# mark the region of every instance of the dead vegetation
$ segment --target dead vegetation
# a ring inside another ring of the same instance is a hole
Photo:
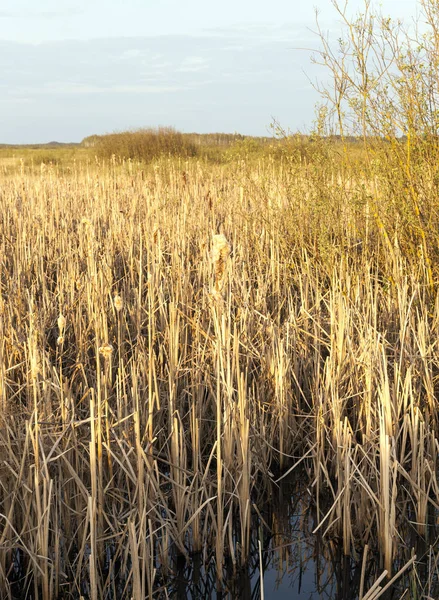
[[[391,238],[391,253],[379,222],[369,213],[369,191],[360,177],[342,181],[340,171],[269,160],[225,168],[163,158],[149,167],[129,161],[87,162],[71,166],[21,167],[3,172],[1,201],[0,485],[1,509],[0,568],[4,597],[12,597],[18,564],[21,591],[48,600],[68,591],[100,599],[118,572],[132,598],[154,597],[172,570],[172,554],[214,560],[220,579],[226,561],[237,569],[249,561],[254,510],[262,511],[269,485],[299,462],[316,518],[315,529],[361,562],[365,545],[381,556],[381,567],[391,573],[410,560],[413,534],[433,544],[431,524],[439,504],[437,473],[438,427],[437,411],[439,303],[423,258],[403,255],[404,236]],[[390,211],[387,197],[378,193],[377,199]]]

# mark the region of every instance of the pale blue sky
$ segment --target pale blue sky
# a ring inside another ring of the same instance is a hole
[[[255,135],[266,135],[273,116],[284,128],[303,131],[311,125],[318,96],[308,81],[325,75],[310,63],[310,54],[294,48],[317,47],[317,40],[311,31],[315,24],[314,9],[318,8],[324,28],[336,36],[339,21],[329,0],[127,0],[4,0],[0,6],[0,143],[30,143],[52,141],[79,141],[87,135],[131,128],[166,125],[188,132],[237,132]],[[417,11],[417,0],[384,0],[378,5],[385,14],[410,19]],[[361,0],[349,0],[352,12],[362,5]]]

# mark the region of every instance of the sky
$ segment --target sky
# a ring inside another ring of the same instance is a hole
[[[312,84],[326,77],[322,69],[311,63],[311,49],[319,47],[315,31],[315,9],[325,32],[335,39],[341,25],[330,0],[164,0],[1,0],[0,12],[0,143],[78,142],[88,135],[145,127],[172,126],[183,132],[235,132],[251,135],[271,135],[270,124],[275,120],[287,131],[308,131],[312,125],[319,97]],[[377,5],[384,14],[411,20],[419,10],[416,0],[383,0]],[[349,0],[349,10],[356,12],[363,4],[363,0]]]

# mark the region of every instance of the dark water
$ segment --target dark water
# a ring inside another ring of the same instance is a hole
[[[263,591],[265,600],[357,600],[359,595],[363,554],[360,547],[356,557],[344,557],[342,541],[335,537],[313,534],[317,524],[307,491],[302,489],[300,483],[295,482],[280,489],[263,512],[255,517],[252,532],[249,564],[244,570],[226,564],[222,583],[217,582],[215,564],[213,558],[209,568],[203,568],[201,557],[196,557],[189,563],[177,561],[174,578],[157,589],[157,598],[179,598],[191,600],[206,600],[210,598],[225,600],[260,600]],[[435,548],[416,536],[404,532],[406,543],[401,543],[393,567],[393,575],[409,561],[413,551],[419,556],[414,568],[409,568],[381,598],[385,600],[433,598],[439,598],[439,589],[437,578],[431,571]],[[370,547],[365,572],[364,595],[384,571],[377,549]],[[432,526],[431,536],[433,540],[437,534],[436,526]],[[260,567],[261,560],[263,577],[261,582]],[[382,586],[386,585],[388,580],[384,579]]]
[[[171,557],[167,574],[156,564],[157,572],[153,586],[152,598],[159,600],[176,599],[199,600],[258,600],[264,596],[265,600],[357,600],[359,595],[363,550],[358,548],[357,557],[344,557],[341,540],[332,534],[324,536],[314,532],[318,523],[308,491],[299,479],[277,487],[267,495],[265,503],[254,506],[250,543],[250,556],[245,568],[240,568],[226,555],[222,581],[218,582],[213,548],[206,547],[203,552],[187,560],[176,555]],[[439,598],[439,588],[435,562],[439,555],[439,538],[436,523],[436,516],[432,517],[427,540],[423,540],[409,532],[400,530],[401,541],[393,567],[394,574],[409,561],[414,550],[418,558],[414,568],[410,568],[381,598],[385,600],[408,599],[416,600]],[[102,593],[105,600],[131,599],[131,566],[125,563],[125,567],[103,569],[104,579],[112,583]],[[383,572],[383,566],[372,540],[365,571],[364,594]],[[30,582],[24,586],[18,583],[24,579],[17,571],[12,598],[33,599]],[[68,583],[63,589],[68,593],[61,598],[89,598],[89,582],[86,577],[81,583],[82,590],[67,591]],[[240,528],[238,522],[233,524],[238,533]],[[19,572],[20,562],[18,557],[15,562]],[[239,533],[235,539],[239,548]],[[108,565],[113,564],[110,557]]]
[[[361,565],[346,557],[337,557],[335,563],[329,563],[322,557],[315,557],[304,562],[297,554],[293,561],[282,561],[273,553],[270,562],[263,564],[263,593],[266,600],[285,600],[293,598],[299,600],[354,600],[358,599],[361,570]],[[226,600],[259,600],[262,596],[260,571],[258,567],[247,569],[224,578],[222,584],[216,581],[214,565],[210,573],[193,565],[184,566],[172,582],[157,591],[157,598],[184,598],[192,600],[205,600],[212,598]],[[387,600],[399,598],[410,585],[410,581],[406,578],[398,583],[384,596]],[[368,575],[364,591],[367,591],[383,570],[376,567],[378,562],[372,559],[367,569]]]
[[[314,556],[305,560],[299,554],[305,550],[302,544],[295,548],[293,544],[290,550],[298,552],[287,560],[283,560],[275,553],[268,553],[263,561],[263,583],[261,580],[259,567],[250,568],[225,576],[222,583],[217,582],[214,565],[207,572],[193,564],[183,567],[173,580],[157,590],[157,598],[204,600],[212,598],[224,600],[259,600],[262,596],[261,583],[265,600],[354,600],[358,600],[361,574],[361,562],[342,556],[339,550],[335,548],[336,555],[329,560],[322,556]],[[419,573],[410,569],[381,597],[385,600],[394,600],[402,598],[439,598],[439,589],[436,582],[430,591],[433,595],[422,595],[427,583],[419,581]],[[363,595],[367,592],[383,571],[379,564],[379,556],[372,556],[366,567],[366,576]],[[394,563],[399,569],[403,564]],[[388,580],[384,580],[382,586],[386,584]]]

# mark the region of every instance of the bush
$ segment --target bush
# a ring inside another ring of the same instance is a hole
[[[96,150],[98,155],[103,158],[110,158],[114,155],[123,158],[144,161],[150,161],[161,156],[181,156],[185,158],[192,157],[197,155],[197,146],[186,136],[172,128],[154,128],[110,134],[102,136],[97,136],[95,143]]]

